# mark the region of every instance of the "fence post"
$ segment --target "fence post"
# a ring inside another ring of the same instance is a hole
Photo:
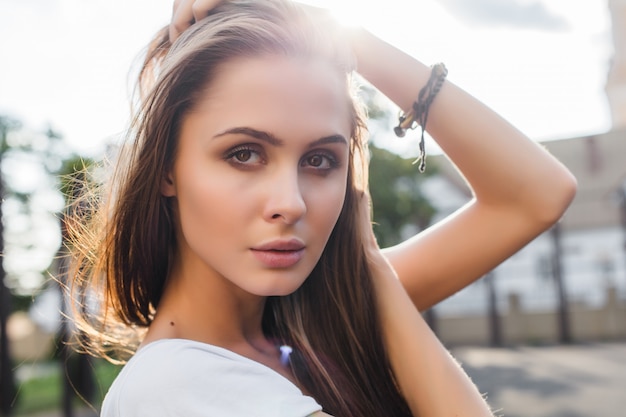
[[[488,312],[490,336],[490,346],[497,347],[502,346],[502,341],[501,322],[497,305],[497,295],[495,285],[495,271],[490,271],[484,277],[488,292]]]
[[[564,280],[563,278],[562,263],[561,228],[560,223],[556,223],[550,230],[550,234],[552,238],[553,247],[552,266],[552,272],[556,288],[558,300],[558,322],[559,342],[566,344],[571,343],[572,339],[569,318],[568,303]]]

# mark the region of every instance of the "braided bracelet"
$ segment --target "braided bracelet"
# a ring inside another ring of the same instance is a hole
[[[399,123],[394,129],[395,134],[399,137],[404,137],[406,133],[407,129],[415,129],[419,123],[421,127],[421,136],[419,146],[420,154],[418,158],[415,162],[420,161],[419,169],[420,173],[425,171],[425,160],[426,156],[425,151],[424,136],[430,107],[436,96],[439,92],[448,73],[447,69],[443,63],[438,63],[433,65],[429,79],[426,85],[420,91],[417,99],[413,104],[408,113],[399,115]]]

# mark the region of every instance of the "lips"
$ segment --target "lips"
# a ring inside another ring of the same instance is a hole
[[[268,242],[251,248],[251,251],[255,258],[265,266],[271,268],[288,268],[293,266],[301,260],[304,255],[305,246],[302,241],[295,239],[291,239],[289,240],[280,240]]]

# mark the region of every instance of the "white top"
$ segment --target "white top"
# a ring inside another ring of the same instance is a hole
[[[222,348],[199,342],[181,339],[163,339],[149,344],[142,348],[131,358],[113,383],[104,400],[101,417],[163,417],[168,416],[201,417],[216,416],[239,417],[305,417],[323,409],[312,397],[306,396],[290,381],[267,366]]]

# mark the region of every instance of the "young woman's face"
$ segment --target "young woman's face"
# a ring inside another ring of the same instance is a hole
[[[162,194],[176,198],[179,227],[178,244],[182,271],[202,279],[217,279],[256,295],[286,295],[300,286],[318,261],[341,211],[346,192],[349,159],[350,115],[345,78],[327,64],[278,56],[236,59],[223,65],[195,109],[183,120],[174,168],[162,185]]]

